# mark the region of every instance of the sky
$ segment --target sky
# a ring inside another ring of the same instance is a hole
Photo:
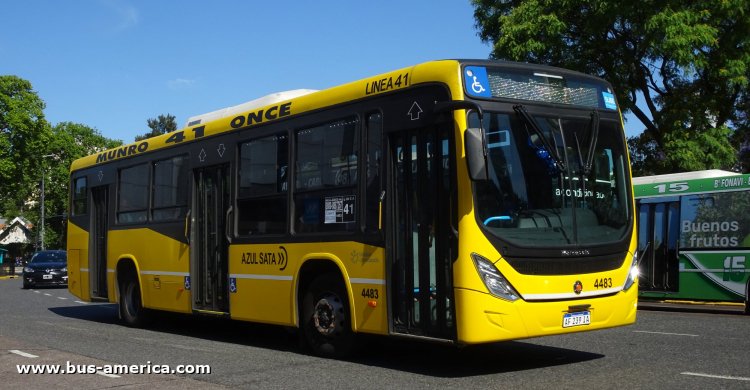
[[[49,123],[76,122],[96,129],[104,136],[130,143],[135,136],[148,132],[147,120],[165,114],[174,115],[180,129],[189,117],[236,105],[276,92],[297,89],[322,89],[427,61],[450,58],[488,58],[492,46],[481,41],[474,26],[473,8],[469,0],[392,0],[370,1],[352,0],[288,1],[192,0],[86,0],[68,1],[46,0],[0,0],[3,17],[0,29],[0,75],[16,75],[31,82],[34,89],[46,104],[45,115]],[[626,134],[634,135],[637,121],[633,119],[626,126]]]

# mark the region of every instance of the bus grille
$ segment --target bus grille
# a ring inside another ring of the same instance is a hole
[[[573,258],[557,259],[535,258],[506,258],[507,262],[519,273],[527,275],[553,275],[582,274],[614,270],[622,266],[626,257],[624,253],[611,256],[603,257],[591,257]]]

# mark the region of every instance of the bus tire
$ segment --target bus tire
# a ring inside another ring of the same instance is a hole
[[[147,309],[142,306],[140,287],[137,278],[131,276],[126,278],[121,284],[120,289],[119,306],[120,316],[127,326],[134,327],[142,327],[147,323],[148,315]]]
[[[344,357],[350,354],[353,348],[354,336],[351,326],[350,310],[345,287],[341,279],[331,274],[325,274],[315,278],[309,285],[303,297],[301,311],[301,330],[300,335],[303,339],[305,345],[309,347],[313,353],[319,356],[337,358]]]

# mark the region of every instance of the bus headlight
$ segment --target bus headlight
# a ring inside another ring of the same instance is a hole
[[[519,299],[519,295],[515,290],[494,265],[494,264],[485,258],[473,252],[471,255],[481,279],[492,295],[505,300],[512,301]]]
[[[623,291],[627,291],[635,282],[639,278],[638,259],[638,253],[636,252],[633,256],[630,270],[624,285],[623,287]]]

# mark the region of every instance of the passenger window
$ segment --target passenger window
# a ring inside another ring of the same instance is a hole
[[[154,221],[179,219],[185,217],[187,208],[189,190],[188,183],[188,173],[189,175],[187,160],[185,156],[178,156],[173,158],[154,162],[153,167],[154,171],[152,217]]]
[[[286,232],[287,221],[288,159],[288,142],[286,134],[279,134],[250,141],[240,144],[240,157],[238,211],[238,234],[243,235],[268,234],[282,234]]]
[[[356,193],[359,139],[358,132],[358,118],[350,117],[311,128],[299,130],[296,135],[295,229],[296,232],[312,232],[353,231],[356,223],[357,205]]]
[[[87,181],[85,177],[81,177],[74,180],[73,187],[74,188],[73,195],[73,215],[83,215],[87,214]]]
[[[119,188],[118,209],[117,215],[118,219],[118,223],[142,223],[147,221],[149,174],[149,164],[142,164],[120,170],[118,188]]]

